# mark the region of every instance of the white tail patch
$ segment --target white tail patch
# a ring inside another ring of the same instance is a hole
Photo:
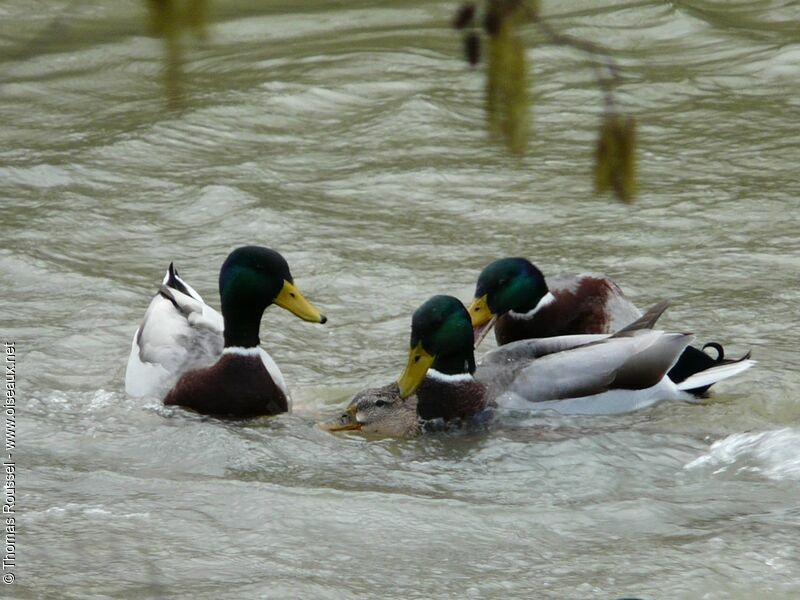
[[[716,366],[695,374],[689,377],[685,380],[677,385],[678,389],[684,391],[707,386],[742,373],[754,365],[756,361],[749,359],[738,362]]]

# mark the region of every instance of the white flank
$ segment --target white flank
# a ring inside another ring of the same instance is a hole
[[[262,361],[270,376],[275,383],[284,393],[287,399],[288,412],[292,412],[292,399],[282,373],[277,365],[270,355],[266,351],[261,348],[259,348]]]
[[[534,316],[538,312],[545,307],[553,303],[556,299],[554,295],[549,291],[545,296],[543,296],[534,308],[525,313],[518,313],[513,311],[509,311],[509,314],[516,318],[528,319]]]
[[[135,397],[163,397],[184,373],[194,369],[210,366],[218,359],[224,346],[223,337],[224,320],[219,313],[204,303],[199,295],[193,288],[180,279],[190,294],[185,294],[171,287],[168,291],[179,308],[159,292],[154,295],[146,311],[142,323],[133,338],[125,378],[125,389],[128,394]]]
[[[755,364],[754,360],[749,359],[739,362],[717,366],[695,374],[689,377],[685,380],[677,384],[678,390],[689,390],[713,384],[736,375],[747,370]]]
[[[170,374],[165,368],[158,364],[142,362],[139,356],[139,349],[136,342],[139,332],[138,327],[133,337],[125,377],[125,389],[127,394],[137,398],[150,396],[159,397],[165,390],[171,382]]]
[[[495,399],[501,409],[520,410],[533,413],[548,412],[565,415],[605,415],[620,414],[640,410],[666,400],[691,400],[691,395],[679,391],[668,378],[664,377],[661,381],[652,387],[639,390],[614,390],[583,397],[536,402],[532,402],[511,391],[506,391]]]

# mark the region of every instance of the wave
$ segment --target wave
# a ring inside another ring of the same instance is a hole
[[[684,468],[689,469],[704,467],[715,468],[715,473],[731,472],[736,474],[745,473],[756,473],[775,480],[800,480],[800,429],[792,428],[752,433],[738,433],[713,443],[708,452],[687,464]]]

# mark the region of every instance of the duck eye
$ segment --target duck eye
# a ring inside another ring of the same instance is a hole
[[[290,297],[295,298],[296,298],[296,294],[294,292],[290,292]]]
[[[387,402],[383,400],[379,400],[375,401],[375,406],[378,407],[382,407],[387,405]]]
[[[416,355],[414,358],[414,363],[418,363],[421,357],[421,355]]]

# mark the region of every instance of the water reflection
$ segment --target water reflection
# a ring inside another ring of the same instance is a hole
[[[535,48],[536,132],[525,155],[512,158],[503,146],[486,142],[483,78],[460,60],[460,39],[449,26],[454,0],[269,2],[215,0],[212,45],[192,53],[193,33],[182,34],[185,111],[164,111],[162,38],[146,40],[141,2],[48,0],[40,3],[2,2],[3,83],[0,110],[0,175],[3,182],[0,263],[5,334],[17,340],[20,380],[21,545],[26,563],[14,598],[88,596],[214,598],[366,598],[383,595],[411,598],[747,598],[758,588],[787,599],[797,597],[798,443],[800,377],[796,368],[800,254],[796,207],[800,138],[796,121],[796,2],[776,0],[728,4],[703,0],[674,3],[564,1],[544,6],[559,31],[609,47],[624,69],[624,107],[638,115],[640,194],[635,206],[592,200],[591,159],[603,100],[590,71],[575,69],[576,51],[560,45]],[[435,292],[470,298],[478,271],[493,257],[527,255],[549,272],[602,271],[613,277],[642,306],[669,297],[668,327],[731,340],[731,352],[751,347],[759,365],[701,405],[668,404],[640,414],[597,420],[502,417],[489,431],[463,436],[435,435],[401,443],[334,436],[313,427],[317,417],[337,409],[358,389],[392,380],[408,348],[408,314]],[[297,413],[239,427],[126,398],[122,384],[131,335],[171,259],[208,299],[217,297],[217,266],[229,250],[244,243],[265,243],[286,253],[313,297],[330,309],[331,327],[311,328],[277,311],[266,314],[262,339],[287,378]],[[58,12],[62,17],[57,39],[28,45]]]
[[[525,29],[525,24],[534,23],[541,37],[536,46],[548,44],[565,46],[583,52],[593,69],[597,86],[602,90],[604,106],[603,117],[596,145],[594,173],[596,195],[611,191],[621,201],[631,203],[636,195],[636,131],[634,119],[619,108],[615,90],[622,80],[619,65],[598,44],[558,31],[541,12],[538,0],[487,0],[479,6],[472,2],[465,2],[457,8],[453,21],[454,28],[462,32],[464,55],[469,65],[476,66],[481,59],[483,38],[487,47],[485,96],[488,127],[491,134],[514,154],[523,155],[528,149],[531,88],[526,43],[531,44],[531,32]]]
[[[164,67],[163,72],[166,100],[168,109],[179,109],[185,105],[183,79],[183,39],[188,32],[198,41],[207,41],[209,34],[209,20],[210,0],[144,0],[148,13],[150,32],[164,40]]]

